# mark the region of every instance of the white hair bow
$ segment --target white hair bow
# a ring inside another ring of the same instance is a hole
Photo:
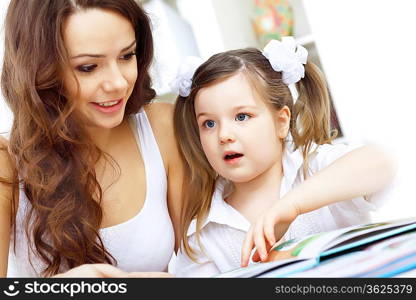
[[[288,85],[298,82],[302,78],[304,77],[305,72],[304,65],[307,61],[308,51],[304,47],[300,45],[296,45],[295,39],[292,36],[282,37],[282,41],[275,40],[271,40],[265,47],[263,51],[263,55],[268,59],[272,67],[275,71],[282,72],[282,79],[285,84]]]
[[[193,56],[188,56],[185,60],[183,64],[181,65],[175,78],[170,84],[173,93],[179,94],[180,96],[185,97],[189,96],[191,88],[193,76],[196,70],[203,62],[201,58]]]

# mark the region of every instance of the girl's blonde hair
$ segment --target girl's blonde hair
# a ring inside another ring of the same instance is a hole
[[[196,235],[199,244],[200,229],[209,211],[217,177],[216,173],[209,163],[204,153],[200,140],[194,105],[197,94],[200,89],[207,87],[241,72],[247,77],[251,85],[262,98],[267,101],[278,111],[286,106],[291,110],[290,131],[293,138],[295,149],[300,148],[304,159],[304,174],[306,175],[309,155],[313,143],[320,144],[330,143],[336,137],[336,131],[331,132],[330,123],[330,102],[326,83],[320,70],[312,63],[308,62],[305,66],[305,77],[295,84],[299,94],[295,105],[288,86],[282,81],[281,72],[274,71],[266,57],[259,50],[252,48],[233,50],[214,55],[198,68],[194,74],[190,93],[188,97],[178,96],[175,107],[174,121],[176,137],[178,141],[185,166],[187,181],[184,206],[181,220],[182,246],[188,255],[194,260],[194,251],[190,246],[187,237],[187,231],[192,219],[197,218]]]

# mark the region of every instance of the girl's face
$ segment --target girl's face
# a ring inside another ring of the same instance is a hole
[[[282,148],[281,139],[286,137],[289,125],[290,113],[287,107],[279,111],[273,110],[254,92],[246,78],[241,72],[223,81],[201,89],[197,94],[195,100],[195,112],[199,129],[201,144],[209,162],[219,175],[233,182],[248,182],[276,166],[281,164]]]
[[[137,68],[135,52],[136,46],[135,32],[131,23],[124,17],[112,11],[99,9],[89,9],[75,13],[68,18],[64,25],[64,43],[69,55],[70,66],[63,69],[65,94],[69,100],[76,103],[76,109],[80,111],[87,120],[89,126],[109,129],[117,126],[122,122],[126,105],[134,87],[137,77]],[[77,80],[80,86],[78,91]],[[72,70],[75,76],[72,75]]]

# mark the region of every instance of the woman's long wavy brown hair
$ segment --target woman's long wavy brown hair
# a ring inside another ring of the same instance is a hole
[[[281,73],[273,70],[269,62],[260,50],[252,48],[232,50],[214,55],[198,68],[193,77],[190,95],[186,97],[179,96],[176,101],[174,117],[175,131],[185,166],[188,185],[186,186],[184,207],[181,220],[182,244],[189,257],[194,257],[194,250],[190,247],[187,236],[188,227],[195,217],[197,221],[196,237],[200,247],[199,233],[204,220],[209,211],[217,177],[215,170],[211,167],[205,155],[200,141],[198,125],[196,120],[194,103],[198,93],[202,88],[207,87],[232,76],[240,72],[244,74],[252,86],[263,100],[271,104],[277,111],[286,106],[291,110],[290,130],[295,148],[300,148],[304,159],[304,174],[307,174],[308,158],[314,142],[319,145],[331,142],[336,135],[336,131],[332,131],[330,127],[330,102],[327,87],[323,76],[319,69],[313,63],[309,62],[305,65],[305,77],[295,84],[300,95],[295,104],[288,86],[282,82]]]
[[[66,269],[75,267],[85,263],[116,263],[113,257],[107,252],[99,235],[99,229],[102,219],[102,211],[100,204],[102,197],[102,190],[96,178],[95,167],[100,157],[106,157],[104,153],[94,145],[84,128],[82,117],[77,114],[72,104],[64,95],[63,79],[59,71],[69,62],[63,39],[63,25],[68,16],[84,9],[96,8],[110,10],[118,13],[130,21],[134,28],[137,42],[137,67],[139,71],[136,83],[126,107],[125,116],[136,113],[155,96],[148,71],[153,57],[153,43],[149,18],[140,6],[133,0],[12,0],[8,9],[5,25],[5,50],[1,84],[3,94],[14,115],[9,144],[9,151],[19,176],[18,183],[32,205],[26,217],[25,231],[34,251],[47,264],[42,275],[49,276]],[[17,201],[15,194],[12,202]]]

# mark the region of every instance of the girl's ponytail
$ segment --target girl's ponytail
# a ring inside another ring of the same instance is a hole
[[[291,128],[291,132],[296,148],[301,147],[305,163],[305,171],[307,168],[308,154],[310,154],[312,143],[320,145],[329,143],[338,135],[336,130],[332,131],[330,123],[330,104],[328,89],[323,74],[315,64],[308,62],[305,66],[305,77],[296,84],[299,96],[293,108],[293,114]]]

